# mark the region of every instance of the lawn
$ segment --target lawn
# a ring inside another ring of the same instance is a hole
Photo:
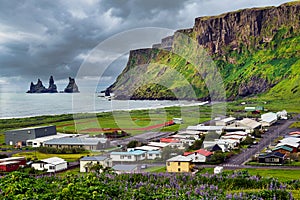
[[[144,170],[145,172],[158,173],[162,172],[166,172],[166,167],[164,166],[153,166],[155,167],[150,167]]]
[[[291,124],[289,128],[300,128],[300,120],[299,122],[295,122],[292,124]]]
[[[77,161],[79,159],[83,156],[90,155],[94,155],[90,153],[89,152],[77,154],[48,154],[37,152],[22,152],[13,155],[14,157],[23,156],[27,158],[27,159],[29,158],[34,159],[35,157],[39,160],[48,158],[53,157],[59,157],[66,160],[66,161],[71,162]]]

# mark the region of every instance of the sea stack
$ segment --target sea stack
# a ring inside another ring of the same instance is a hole
[[[31,81],[30,88],[27,92],[28,93],[47,93],[47,90],[40,79],[38,79],[37,84],[35,84],[32,82]]]
[[[54,83],[54,80],[52,75],[49,80],[49,85],[48,89],[46,88],[45,87],[40,79],[38,79],[37,84],[35,84],[32,82],[31,81],[30,88],[27,92],[28,93],[57,93],[58,91],[57,92],[57,87]]]
[[[65,89],[64,90],[65,93],[79,93],[79,91],[78,87],[75,82],[75,79],[74,79],[70,77],[69,78],[69,83]]]
[[[54,81],[53,76],[50,76],[49,82],[48,93],[55,93],[59,92],[57,91],[57,87],[55,83],[54,85]]]

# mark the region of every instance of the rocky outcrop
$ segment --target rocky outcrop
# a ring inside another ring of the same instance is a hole
[[[56,85],[54,84],[54,80],[52,75],[49,80],[49,86],[50,87],[46,88],[45,87],[40,79],[38,79],[37,84],[35,84],[32,82],[31,81],[30,88],[27,92],[28,93],[56,93],[58,92],[57,89]]]
[[[48,94],[49,93],[55,93],[59,92],[57,91],[57,87],[55,83],[54,85],[54,80],[52,75],[49,80]]]
[[[79,93],[79,90],[77,84],[75,83],[75,79],[74,79],[70,77],[69,78],[69,82],[67,86],[64,90],[65,93]]]

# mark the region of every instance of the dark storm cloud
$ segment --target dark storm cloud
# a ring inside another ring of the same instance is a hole
[[[251,1],[245,0],[238,1],[226,0],[222,1],[216,0],[189,0],[185,1],[179,0],[106,0],[74,0],[70,1],[58,0],[54,1],[38,0],[26,0],[28,1],[12,0],[8,1],[0,0],[0,85],[6,85],[22,83],[27,87],[28,81],[32,81],[40,77],[47,83],[49,75],[54,75],[56,80],[65,79],[69,76],[76,76],[76,73],[82,62],[87,56],[90,51],[101,42],[114,34],[134,28],[149,27],[162,27],[172,29],[191,27],[195,17],[206,15],[212,15],[241,8],[257,6],[272,5],[277,5],[284,2],[284,0],[272,0],[261,1],[255,0]],[[104,76],[115,78],[125,65],[127,56],[122,56],[118,61],[114,62],[113,67],[106,70]],[[156,42],[161,36],[160,34],[151,36]],[[100,65],[101,63],[101,58],[97,58]]]

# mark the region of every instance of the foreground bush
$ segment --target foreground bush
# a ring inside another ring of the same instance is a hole
[[[293,199],[292,195],[285,190],[290,188],[299,189],[299,181],[291,182],[290,185],[285,185],[274,179],[267,179],[254,176],[248,176],[246,173],[234,174],[211,175],[207,174],[201,175],[161,173],[155,174],[151,173],[131,174],[126,174],[118,175],[109,173],[93,174],[67,175],[63,177],[49,176],[31,176],[19,172],[15,172],[1,178],[0,183],[0,199],[95,199],[131,199],[197,199],[205,199],[210,200],[214,199],[218,200],[223,199],[238,199],[242,200],[247,199],[282,199]],[[233,192],[238,190],[242,192]]]

